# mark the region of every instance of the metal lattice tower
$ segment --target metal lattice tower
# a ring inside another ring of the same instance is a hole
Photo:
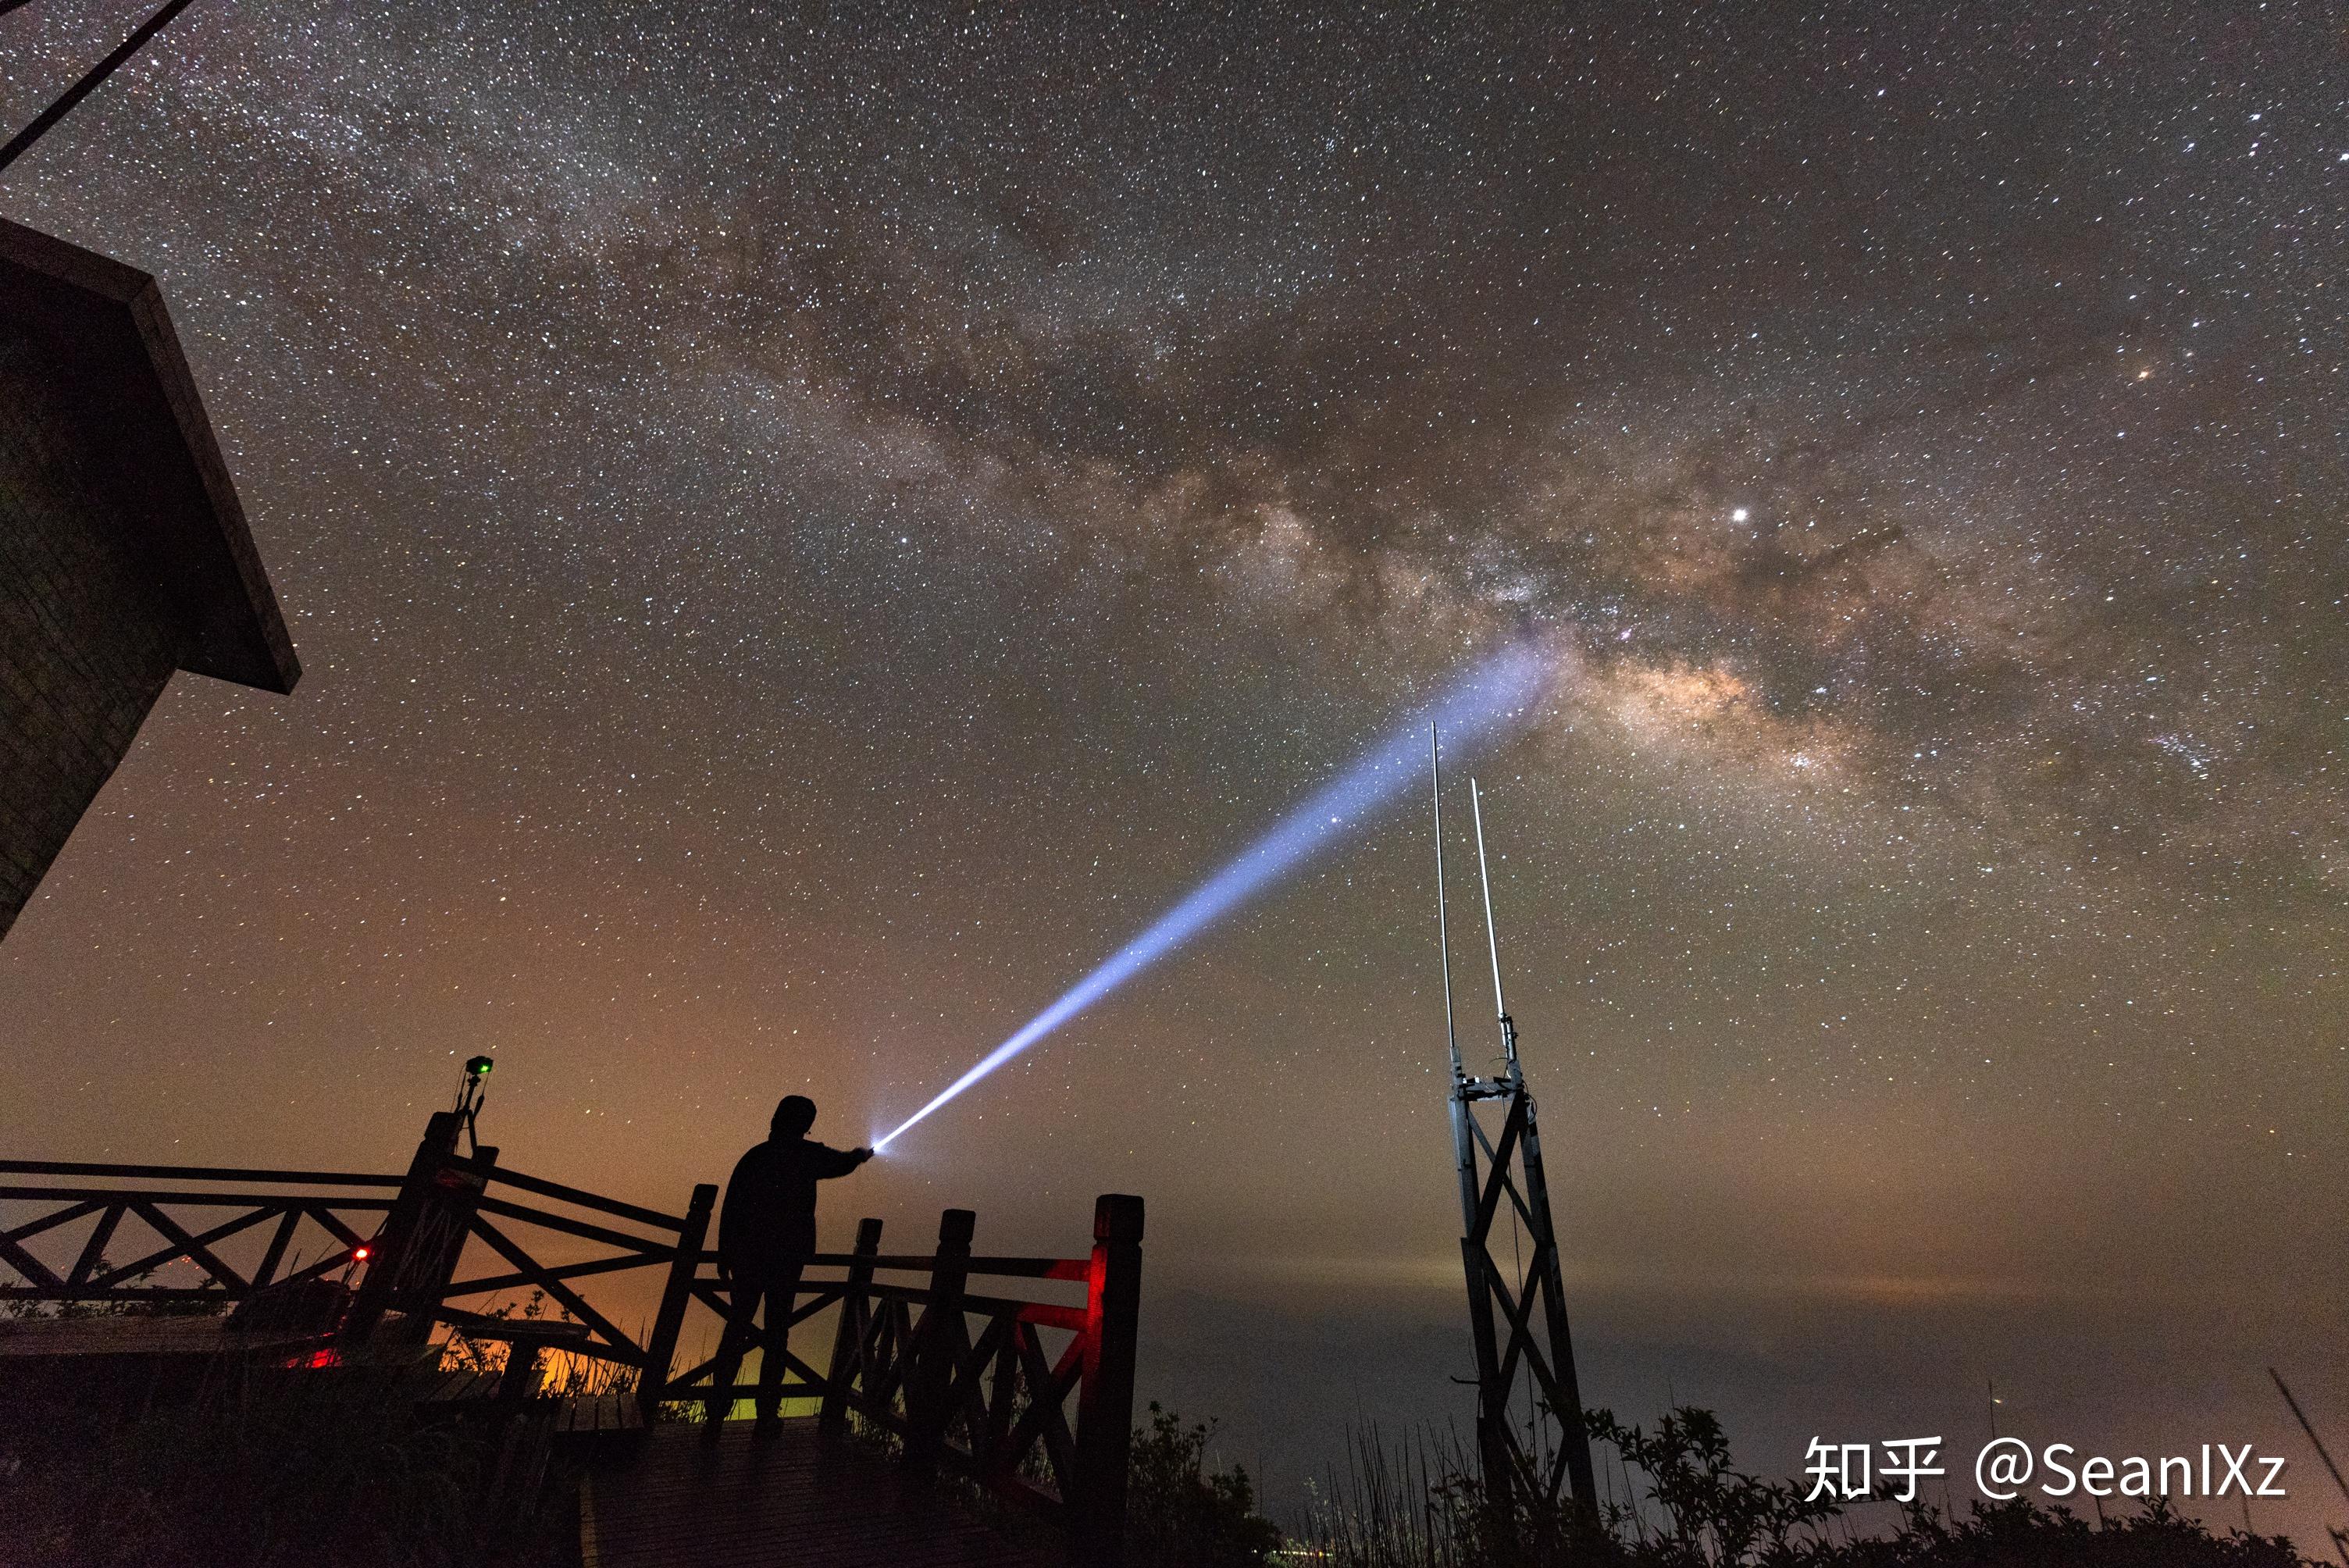
[[[1595,1516],[1598,1501],[1563,1292],[1561,1264],[1539,1143],[1536,1107],[1518,1057],[1516,1026],[1506,1006],[1482,829],[1480,795],[1472,778],[1472,802],[1502,1052],[1500,1071],[1484,1079],[1465,1072],[1454,1025],[1444,871],[1439,740],[1431,726],[1431,779],[1434,800],[1439,929],[1452,1083],[1449,1102],[1463,1212],[1462,1251],[1477,1371],[1477,1442],[1486,1490],[1495,1501],[1521,1500],[1555,1508],[1568,1499]],[[1504,1268],[1492,1246],[1505,1205],[1526,1234],[1521,1274]],[[1495,1133],[1476,1109],[1488,1101],[1499,1110]]]

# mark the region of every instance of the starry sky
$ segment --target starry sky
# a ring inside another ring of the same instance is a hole
[[[1795,1470],[1807,1438],[1983,1437],[1994,1383],[2000,1427],[2127,1453],[2253,1438],[2306,1462],[2262,1368],[2342,1422],[2349,740],[2349,33],[2331,5],[1186,8],[450,5],[206,0],[0,181],[0,210],[160,277],[306,669],[288,699],[181,676],[0,951],[0,1124],[27,1154],[396,1166],[470,1054],[499,1057],[486,1125],[516,1166],[673,1207],[759,1136],[778,1094],[810,1091],[835,1143],[884,1131],[1479,657],[1530,639],[1556,676],[1526,724],[1479,758],[1513,1003],[1543,1118],[1588,1398],[1642,1419],[1673,1398],[1720,1408],[1749,1466]],[[1151,1202],[1143,1392],[1206,1416],[1284,1504],[1355,1422],[1466,1418],[1427,822],[1402,809],[1097,1007],[826,1196],[830,1234],[873,1212],[919,1238],[946,1202],[978,1210],[981,1243],[1075,1249],[1102,1190]],[[0,18],[0,112],[20,125],[142,14],[111,0]],[[2313,1532],[2302,1501],[2254,1520]]]

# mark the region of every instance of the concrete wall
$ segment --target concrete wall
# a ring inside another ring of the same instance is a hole
[[[121,516],[120,476],[93,447],[90,420],[59,390],[59,379],[34,346],[0,338],[0,934],[5,934],[95,795],[119,764],[178,662],[181,616],[160,586],[155,563],[97,520]]]

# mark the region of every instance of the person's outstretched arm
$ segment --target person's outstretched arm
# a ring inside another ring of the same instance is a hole
[[[821,1144],[812,1144],[811,1148],[814,1175],[819,1179],[830,1179],[847,1175],[873,1157],[874,1151],[869,1147],[840,1151]]]

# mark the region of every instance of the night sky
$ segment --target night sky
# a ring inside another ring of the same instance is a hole
[[[2349,31],[2334,5],[1427,7],[1319,12],[473,4],[427,7],[206,0],[0,181],[0,211],[159,274],[307,672],[283,699],[181,675],[0,951],[0,1129],[25,1155],[397,1167],[471,1053],[499,1058],[485,1127],[517,1167],[676,1208],[804,1089],[838,1144],[885,1131],[1448,681],[1521,637],[1556,667],[1538,713],[1479,758],[1511,997],[1543,1119],[1588,1398],[1646,1420],[1671,1398],[1720,1408],[1749,1468],[1796,1470],[1807,1438],[1985,1437],[1992,1379],[2001,1429],[2127,1454],[2253,1439],[2302,1462],[2254,1522],[2313,1533],[2320,1476],[2264,1376],[2278,1365],[2321,1423],[2348,1430],[2344,940],[2349,940]],[[1467,1417],[1428,826],[1414,799],[1035,1049],[826,1195],[828,1236],[871,1212],[918,1242],[947,1202],[977,1209],[981,1245],[1077,1249],[1099,1191],[1150,1202],[1143,1393],[1208,1416],[1284,1507],[1355,1421]],[[114,1],[31,5],[0,21],[0,112],[19,126],[144,14]],[[1462,994],[1480,1006],[1481,927],[1454,883]]]

